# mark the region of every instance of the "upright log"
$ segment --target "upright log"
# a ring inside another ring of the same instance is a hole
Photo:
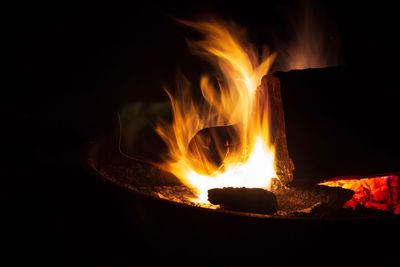
[[[287,185],[293,181],[293,177],[294,165],[289,155],[287,146],[284,114],[282,102],[280,80],[274,74],[270,74],[263,77],[259,91],[263,96],[259,98],[262,102],[267,96],[267,101],[270,114],[271,140],[275,148],[276,154],[275,165],[279,182],[272,185],[278,186],[281,185]]]

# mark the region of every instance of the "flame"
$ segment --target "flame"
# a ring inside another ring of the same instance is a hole
[[[216,68],[216,76],[203,75],[200,80],[200,87],[202,95],[201,101],[195,98],[192,93],[190,83],[183,77],[179,77],[179,83],[175,95],[166,90],[171,102],[173,114],[172,123],[162,122],[156,126],[156,131],[166,143],[169,151],[168,157],[161,167],[177,176],[181,181],[195,192],[198,198],[193,200],[199,203],[207,203],[207,191],[212,188],[233,187],[246,187],[270,189],[272,177],[276,177],[275,164],[275,151],[270,139],[268,100],[268,93],[260,87],[261,79],[268,71],[275,58],[275,54],[268,54],[265,48],[260,58],[257,54],[256,50],[246,41],[245,32],[234,25],[215,20],[199,22],[179,21],[187,26],[198,31],[203,35],[205,39],[195,42],[189,42],[189,46],[193,52],[203,57]],[[219,154],[223,160],[220,166],[210,159],[206,140],[200,138],[195,145],[195,149],[189,149],[190,142],[200,130],[216,126],[231,126],[234,132],[236,148],[226,148],[225,143],[217,138],[211,137],[216,144],[215,153]]]

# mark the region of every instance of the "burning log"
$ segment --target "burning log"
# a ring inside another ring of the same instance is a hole
[[[224,188],[216,188],[208,190],[208,200],[213,204],[220,205],[224,209],[245,212],[264,214],[274,214],[277,210],[277,200],[275,196],[272,192],[259,188],[237,188],[228,187]]]
[[[289,155],[286,138],[284,113],[282,103],[280,84],[279,78],[272,74],[264,76],[258,91],[259,97],[258,97],[261,110],[270,109],[271,129],[271,138],[276,150],[276,155],[275,168],[277,172],[278,180],[286,186],[293,180],[293,175],[294,165]],[[214,170],[208,170],[210,173],[220,166],[225,158],[231,153],[240,148],[240,140],[234,124],[227,126],[222,126],[206,128],[198,132],[191,140],[188,147],[189,154],[192,155],[191,160],[196,160],[200,159],[203,162],[211,161],[215,166]]]
[[[354,197],[345,203],[343,207],[355,209],[359,206],[362,206],[366,208],[379,210],[392,212],[395,214],[400,214],[400,203],[399,199],[400,195],[399,177],[396,175],[387,175],[389,176],[374,177],[358,179],[335,179],[321,183],[321,185],[349,189],[354,192]]]
[[[293,171],[295,167],[289,155],[286,138],[285,121],[281,93],[281,87],[279,78],[273,74],[270,74],[263,77],[260,88],[259,94],[266,94],[269,96],[261,96],[260,99],[265,99],[265,97],[270,97],[268,102],[270,111],[271,129],[271,139],[276,151],[276,158],[275,165],[279,181],[286,185],[293,181]]]
[[[238,149],[239,143],[239,138],[233,124],[228,126],[224,126],[212,127],[203,129],[196,134],[192,139],[189,144],[188,148],[188,152],[191,156],[189,157],[191,161],[196,161],[209,162],[213,163],[214,167],[218,168],[222,163],[226,156],[227,157],[229,153]],[[216,170],[209,169],[208,172],[211,173]]]

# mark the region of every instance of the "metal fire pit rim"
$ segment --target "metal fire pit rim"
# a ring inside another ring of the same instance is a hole
[[[326,217],[312,217],[290,216],[272,215],[252,213],[243,212],[220,209],[211,209],[209,208],[191,205],[153,196],[140,191],[141,190],[135,190],[116,180],[102,174],[96,165],[97,153],[99,149],[103,146],[105,141],[113,135],[104,135],[95,141],[88,143],[84,151],[84,164],[88,171],[93,174],[102,181],[126,192],[145,199],[178,207],[216,214],[217,215],[224,215],[238,217],[246,217],[261,220],[288,221],[308,222],[312,221],[327,222],[336,222],[357,221],[361,222],[366,221],[370,222],[373,221],[379,221],[383,219],[387,220],[389,219],[396,220],[400,218],[400,216],[391,215],[387,216],[371,216],[366,217],[362,216]],[[149,163],[140,162],[143,164],[151,164]]]

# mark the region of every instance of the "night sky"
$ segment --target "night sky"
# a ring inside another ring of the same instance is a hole
[[[248,29],[250,39],[259,44],[268,44],[272,50],[277,49],[277,40],[290,40],[290,26],[300,5],[300,1],[245,1],[240,4],[229,1],[201,1],[165,4],[151,1],[125,3],[107,2],[42,1],[38,3],[26,1],[3,8],[5,29],[2,33],[4,44],[2,62],[4,74],[1,83],[3,117],[2,176],[0,188],[0,201],[2,209],[1,234],[6,250],[0,260],[1,266],[62,265],[134,265],[135,259],[143,259],[156,263],[161,260],[156,252],[152,252],[121,206],[119,192],[90,175],[82,159],[88,144],[115,126],[117,112],[124,106],[135,101],[158,101],[168,99],[162,89],[164,85],[173,86],[177,69],[195,81],[205,66],[188,51],[184,38],[196,36],[191,31],[175,22],[172,17],[192,19],[211,14],[234,21]],[[350,155],[363,155],[361,162],[349,155],[345,160],[354,160],[354,169],[345,164],[348,173],[369,169],[374,172],[399,171],[398,104],[398,76],[400,21],[394,1],[380,1],[372,3],[345,1],[309,1],[322,21],[327,35],[338,48],[338,60],[347,73],[336,82],[341,86],[327,97],[308,99],[299,91],[291,99],[299,97],[310,110],[316,109],[309,121],[311,126],[297,135],[297,124],[287,120],[289,152],[304,163],[304,173],[308,170],[322,171],[311,168],[314,159],[321,157],[315,150],[305,153],[307,136],[314,133],[316,142],[330,138],[343,147],[333,145],[323,158],[338,158],[350,145],[353,150]],[[337,112],[326,114],[318,109],[319,105],[337,108]],[[289,114],[305,111],[299,106],[286,107]],[[330,170],[336,170],[333,165],[341,165],[340,161],[325,165]],[[320,130],[322,124],[312,124],[313,121],[323,121],[324,132]],[[348,110],[355,111],[346,118]],[[323,132],[329,135],[316,136]],[[331,85],[327,90],[335,90]],[[338,131],[336,125],[343,127]]]

